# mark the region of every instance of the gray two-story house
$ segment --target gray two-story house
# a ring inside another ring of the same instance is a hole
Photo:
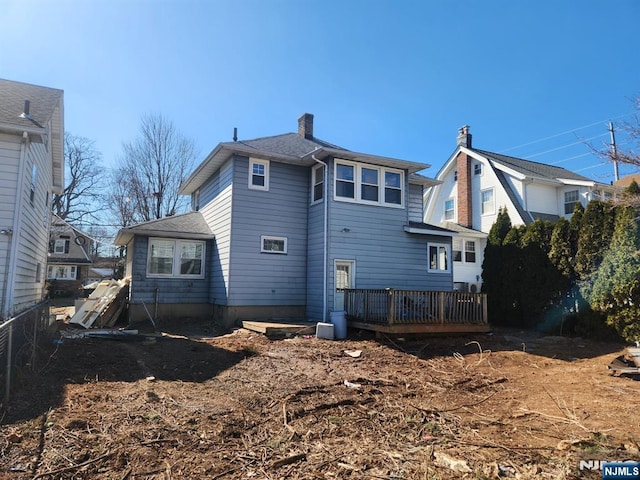
[[[125,228],[119,232],[115,243],[127,246],[126,275],[131,277],[130,314],[132,321],[150,315],[162,319],[171,316],[213,318],[228,326],[238,320],[295,318],[321,321],[327,319],[330,311],[343,309],[341,288],[448,291],[452,289],[451,231],[422,223],[424,190],[438,182],[417,173],[430,165],[350,151],[316,138],[313,133],[313,115],[305,114],[298,120],[298,132],[243,141],[235,140],[218,144],[181,186],[180,194],[192,196],[192,212]]]

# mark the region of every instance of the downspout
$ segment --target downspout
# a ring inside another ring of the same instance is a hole
[[[328,308],[327,301],[328,275],[327,276],[328,247],[327,241],[328,237],[328,165],[323,161],[316,158],[314,154],[310,155],[314,161],[324,166],[323,192],[324,208],[323,243],[323,315],[322,319],[325,323],[327,319],[327,312]]]
[[[18,179],[16,190],[15,207],[15,213],[13,225],[13,234],[10,238],[10,248],[9,261],[3,301],[3,309],[2,314],[5,318],[9,318],[9,313],[12,309],[13,297],[13,287],[15,280],[15,271],[18,258],[18,248],[21,224],[23,196],[23,190],[26,152],[28,140],[28,134],[25,130],[22,135],[19,164]]]

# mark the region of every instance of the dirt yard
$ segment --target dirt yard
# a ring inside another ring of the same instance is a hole
[[[270,339],[243,329],[216,338],[204,327],[192,327],[190,331],[164,332],[163,336],[132,342],[96,339],[65,339],[60,345],[51,341],[35,378],[26,371],[19,377],[22,384],[0,426],[0,479],[378,479],[601,478],[601,473],[578,469],[580,460],[636,460],[640,458],[640,382],[633,378],[609,376],[606,366],[621,353],[623,345],[598,343],[577,338],[545,337],[531,332],[496,330],[490,335],[412,339],[378,339],[366,332],[351,332],[347,341],[332,341],[309,338]]]

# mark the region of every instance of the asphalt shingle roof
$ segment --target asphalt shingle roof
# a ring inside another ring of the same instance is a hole
[[[0,123],[15,125],[17,127],[30,127],[39,126],[26,118],[19,117],[24,112],[25,100],[30,101],[30,107],[29,114],[42,128],[50,120],[63,94],[62,90],[28,84],[4,79],[0,79]]]
[[[261,152],[299,157],[303,157],[316,148],[321,147],[326,147],[348,151],[346,149],[329,143],[314,137],[311,139],[307,139],[295,133],[284,134],[234,142],[224,142],[223,144],[232,148],[238,144],[254,148],[258,151]]]
[[[496,162],[500,163],[513,169],[524,175],[552,179],[567,179],[583,181],[593,181],[593,180],[561,167],[535,162],[518,158],[477,149],[471,149],[474,151]]]

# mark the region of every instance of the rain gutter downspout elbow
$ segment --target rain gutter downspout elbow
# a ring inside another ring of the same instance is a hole
[[[323,191],[324,208],[323,231],[323,311],[322,318],[323,322],[326,322],[328,309],[327,300],[328,276],[328,269],[327,265],[328,257],[328,246],[327,242],[328,238],[328,200],[327,196],[328,190],[328,164],[325,162],[315,157],[315,153],[310,156],[316,162],[324,166]]]

